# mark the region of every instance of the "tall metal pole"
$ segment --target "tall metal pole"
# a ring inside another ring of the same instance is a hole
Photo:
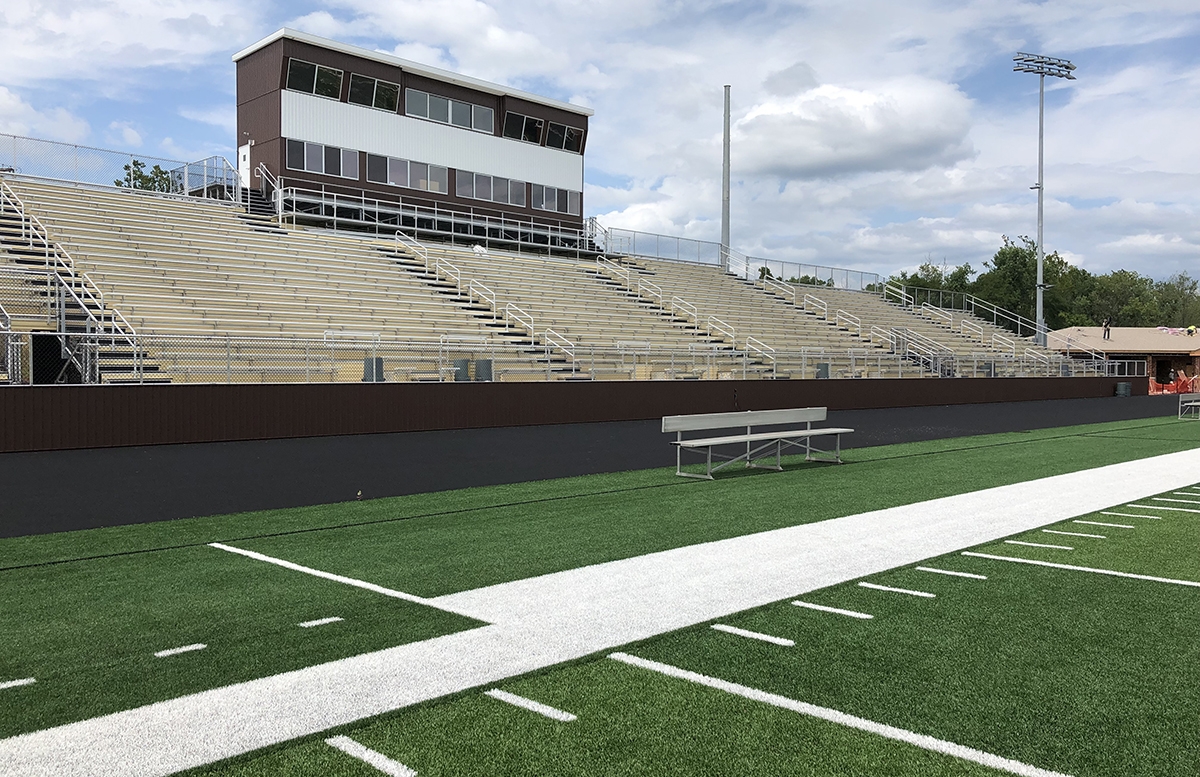
[[[1038,195],[1037,252],[1036,309],[1036,323],[1037,329],[1036,340],[1039,345],[1045,346],[1046,342],[1043,301],[1044,281],[1043,213],[1044,193],[1044,93],[1045,75],[1039,75],[1039,138],[1038,161],[1038,179],[1037,183]]]
[[[729,264],[728,250],[730,245],[730,95],[731,85],[724,85],[724,118],[723,141],[721,236],[721,264],[723,269],[728,270]]]

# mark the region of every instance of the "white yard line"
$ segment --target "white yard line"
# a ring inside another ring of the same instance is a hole
[[[1194,484],[1200,465],[1200,448],[855,515],[674,549],[456,593],[430,600],[443,608],[468,614],[492,625],[317,665],[40,731],[0,740],[0,772],[7,777],[92,777],[98,773],[140,777],[168,775],[476,687],[491,687],[507,678],[609,650],[679,628],[710,623],[736,613],[1058,523]]]
[[[1003,541],[1008,544],[1023,546],[1065,550],[1070,551],[1074,550],[1074,547],[1049,544],[1010,540]]]
[[[726,633],[786,647],[792,647],[796,644],[793,640],[742,629],[724,624],[713,624],[710,628]]]
[[[416,771],[376,751],[366,747],[346,736],[336,736],[325,740],[327,744],[391,777],[417,777]]]
[[[1001,756],[859,717],[833,709],[822,707],[658,662],[618,652],[610,654],[610,658],[632,666],[721,691],[737,696],[914,746],[1025,777],[1067,777],[1064,775]]]
[[[1079,566],[1002,556],[966,551],[961,554],[966,556],[1013,562],[1073,571],[1079,571],[1139,580],[1165,583],[1193,587],[1200,587],[1200,582],[1174,579]]]
[[[199,651],[205,649],[208,645],[201,643],[198,643],[170,649],[161,650],[152,654],[158,658],[168,657],[189,652]]]
[[[796,606],[826,613],[836,614],[858,619],[874,619],[873,615],[860,612],[837,608],[810,603],[796,600],[790,603]]]
[[[211,547],[282,567],[294,571],[370,591],[378,594],[460,614],[456,611],[435,603],[426,598],[388,588],[364,581],[312,568],[256,552],[215,542],[207,544]]]
[[[971,573],[947,570],[923,566],[919,566],[914,569],[921,571],[959,577],[981,580],[988,580],[987,576]]]
[[[308,621],[297,624],[300,628],[311,628],[343,621],[343,618],[334,616],[315,620]]]
[[[1181,512],[1196,514],[1200,514],[1200,509],[1181,508],[1177,507],[1152,505],[1135,504],[1131,504],[1127,507],[1142,509],[1150,509]]]
[[[575,715],[524,697],[498,689],[492,689],[485,692],[487,696],[527,710],[561,722],[571,722],[577,719]]]
[[[1073,521],[1073,523],[1088,525],[1092,525],[1111,528],[1134,529],[1137,527],[1131,525],[1117,524],[1112,523],[1083,520],[1078,519]]]
[[[1043,529],[1042,532],[1051,534],[1069,536],[1089,538],[1108,539],[1105,535],[1090,534],[1086,533],[1063,531],[1059,530]]]
[[[1200,497],[1200,493],[1189,491],[1177,491],[1172,493],[1175,495],[1188,496],[1195,496]]]
[[[4,690],[12,688],[27,686],[36,683],[36,678],[23,678],[25,679],[11,680],[13,681],[0,682],[0,690]]]
[[[1200,500],[1175,499],[1159,497],[1152,497],[1153,501],[1158,501],[1189,504],[1200,504]]]
[[[1158,520],[1162,520],[1162,516],[1152,515],[1132,514],[1109,511],[1100,511],[1101,515],[1117,517],[1136,518],[1144,518]]]
[[[898,593],[919,597],[928,598],[936,598],[936,594],[908,589],[892,587],[866,582],[859,582],[858,586],[874,590]]]

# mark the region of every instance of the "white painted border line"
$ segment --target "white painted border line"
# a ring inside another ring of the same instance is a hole
[[[312,628],[337,622],[341,622],[345,619],[334,616],[330,617],[308,621],[297,624],[300,628]]]
[[[1200,514],[1200,510],[1196,509],[1184,508],[1165,506],[1135,504],[1131,504],[1127,507],[1142,509],[1152,509],[1170,511],[1186,512],[1187,513]]]
[[[1074,523],[1114,528],[1131,529],[1135,529],[1136,527],[1131,525],[1119,524],[1082,520],[1073,520]]]
[[[201,643],[196,643],[190,645],[158,651],[153,654],[156,658],[161,658],[205,649],[208,645]]]
[[[1126,578],[1180,585],[1200,588],[1200,582],[1173,579],[1115,571],[1027,559],[999,556],[968,551],[964,551],[962,555],[967,556],[1020,563],[1074,571],[1081,571]]]
[[[575,715],[541,703],[527,698],[498,689],[492,689],[485,692],[487,696],[536,713],[561,722],[571,722],[578,719]]]
[[[1102,535],[1074,532],[1064,531],[1047,529],[1043,529],[1042,532],[1059,535],[1090,538],[1107,539],[1106,535]]]
[[[936,594],[925,592],[907,589],[892,587],[866,582],[859,582],[857,586],[875,590],[898,593],[925,598],[936,598]]]
[[[325,740],[327,744],[358,760],[363,761],[377,770],[392,777],[417,777],[416,771],[369,748],[346,736],[336,736]]]
[[[921,571],[972,579],[987,580],[987,576],[971,573],[932,568],[923,566],[919,566],[914,569]]]
[[[1191,500],[1177,499],[1158,497],[1152,497],[1152,501],[1158,501],[1188,504],[1200,504],[1200,500]]]
[[[12,688],[27,686],[36,683],[36,678],[23,678],[25,679],[11,680],[13,681],[0,682],[0,690],[4,690]]]
[[[796,600],[791,602],[792,605],[818,611],[842,615],[859,619],[872,619],[875,617],[869,614],[810,603]]]
[[[1049,771],[1017,761],[940,739],[858,717],[837,710],[821,707],[727,681],[616,651],[608,657],[626,664],[722,691],[734,695],[908,744],[1026,777],[1067,777],[1060,773]]]
[[[724,624],[713,624],[710,628],[723,632],[747,638],[758,640],[785,647],[794,647],[795,643],[793,640],[742,629]]]
[[[319,570],[263,554],[214,542],[208,544],[209,546],[295,571],[370,591],[387,596],[458,614],[463,614],[422,597],[391,589],[371,583]]]
[[[1177,491],[1175,492],[1171,492],[1175,495],[1188,496],[1193,496],[1200,497],[1200,493],[1192,491]]]
[[[1004,540],[1006,544],[1043,548],[1058,549],[1071,551],[1075,549],[1073,547],[1049,544],[1010,540]]]
[[[1152,515],[1132,514],[1107,511],[1101,511],[1100,514],[1106,516],[1133,518],[1144,518],[1158,520],[1162,520],[1162,516]]]

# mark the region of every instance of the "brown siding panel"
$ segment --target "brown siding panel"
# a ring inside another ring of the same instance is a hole
[[[644,382],[437,384],[366,384],[135,386],[48,386],[0,388],[0,452],[242,440],[653,419],[663,415],[812,406],[841,410],[1114,396],[1117,378],[981,378],[933,380]],[[1148,394],[1147,378],[1132,379],[1136,396]]]

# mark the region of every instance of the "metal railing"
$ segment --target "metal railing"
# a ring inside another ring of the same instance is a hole
[[[233,202],[240,201],[240,178],[236,169],[224,157],[216,156],[193,162],[186,162],[131,152],[125,152],[0,133],[0,167],[17,175],[111,188],[116,187],[141,193],[205,198]]]
[[[820,317],[825,320],[828,320],[828,305],[822,300],[809,294],[804,294],[801,308],[808,313],[810,307],[820,311]]]
[[[784,280],[794,277],[799,284],[831,287],[854,290],[878,290],[882,279],[875,273],[848,269],[747,256],[733,248],[724,246],[717,242],[612,227],[604,232],[604,250],[606,254],[662,259],[699,264],[722,266],[731,274],[750,280],[758,279],[761,268],[767,268],[775,278]]]
[[[835,313],[835,325],[839,328],[849,331],[854,331],[857,335],[861,337],[862,331],[862,324],[860,318],[843,310],[839,309]]]
[[[1124,362],[981,354],[927,364],[914,341],[895,335],[889,349],[803,349],[782,352],[750,337],[741,348],[715,344],[668,349],[640,342],[604,346],[575,342],[551,330],[547,343],[524,345],[472,336],[444,336],[435,340],[394,340],[373,332],[328,331],[319,337],[265,337],[222,335],[137,335],[128,341],[99,333],[35,334],[24,332],[3,332],[0,371],[14,384],[67,382],[280,383],[573,380],[651,380],[784,379],[951,376],[965,377],[1052,376],[1145,376],[1145,360]],[[58,356],[49,366],[34,364],[34,337],[54,338]]]

